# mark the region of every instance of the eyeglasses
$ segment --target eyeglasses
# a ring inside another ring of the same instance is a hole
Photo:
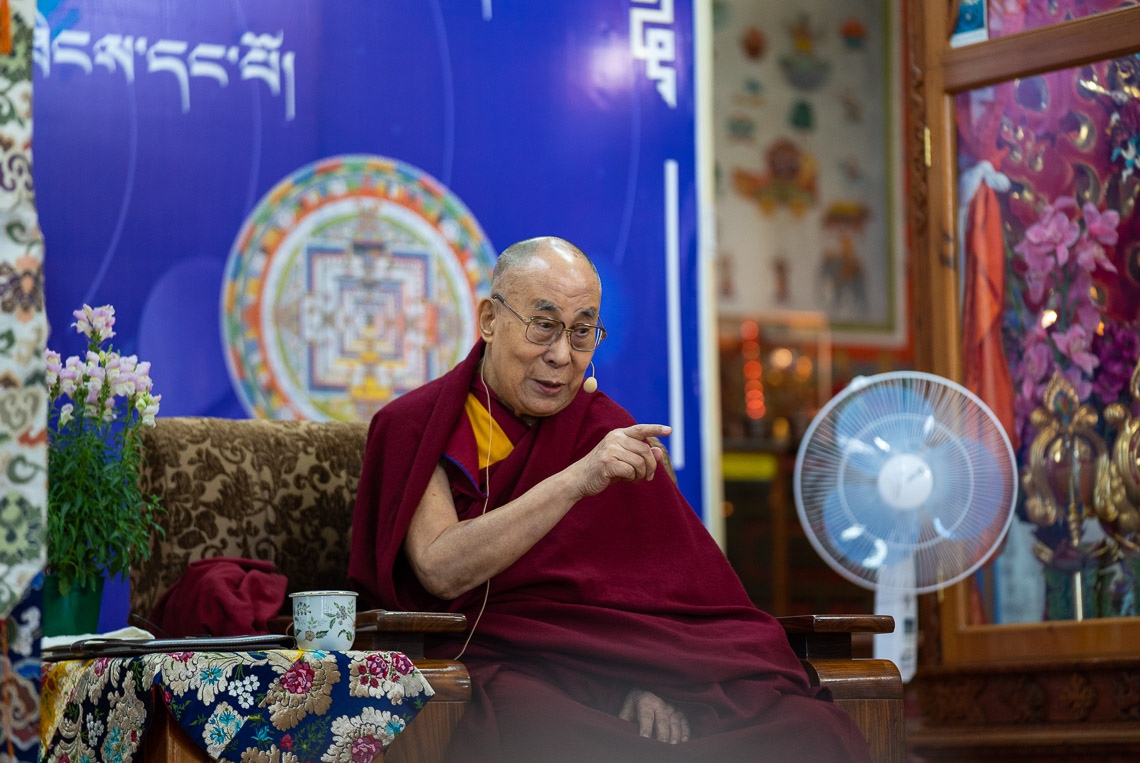
[[[525,338],[532,343],[544,346],[553,345],[563,333],[567,334],[571,349],[582,352],[593,351],[608,334],[601,325],[577,323],[567,327],[564,322],[544,316],[536,316],[526,319],[509,305],[501,295],[493,294],[492,299],[500,302],[526,325]]]

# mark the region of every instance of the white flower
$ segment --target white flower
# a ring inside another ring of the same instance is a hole
[[[136,375],[136,387],[139,392],[144,392],[148,393],[152,390],[153,384],[149,374],[151,363],[148,361],[138,362],[134,370]]]
[[[114,308],[109,305],[96,308],[84,304],[82,309],[73,312],[73,316],[77,319],[73,325],[77,328],[78,332],[94,340],[96,344],[114,337],[115,333],[112,328],[114,324]]]
[[[61,357],[59,353],[51,350],[47,350],[45,355],[46,365],[46,381],[49,388],[53,387],[58,382],[60,373],[62,369],[61,361]]]
[[[229,685],[228,693],[234,697],[242,709],[250,709],[253,705],[253,695],[259,687],[260,681],[256,675],[250,675],[239,681],[233,682]]]
[[[111,347],[100,347],[113,335],[114,311],[110,306],[95,308],[86,305],[75,313],[77,331],[88,338],[86,351],[68,358],[61,366],[59,353],[45,351],[45,375],[52,400],[48,434],[49,470],[48,538],[64,538],[63,542],[48,547],[48,564],[60,563],[60,569],[75,569],[73,580],[61,575],[61,583],[85,585],[92,577],[125,575],[157,525],[155,514],[163,509],[154,497],[142,495],[137,483],[142,454],[139,426],[154,426],[160,398],[150,394],[149,364],[139,363],[136,355],[121,356]],[[83,551],[95,544],[108,544],[112,550],[108,560],[88,563]],[[79,519],[69,512],[66,518],[55,507],[76,505]],[[59,522],[68,522],[68,532],[60,531]],[[115,531],[104,531],[105,524]]]
[[[87,392],[86,403],[90,405],[96,403],[103,386],[103,379],[96,377],[92,377],[87,380]]]
[[[105,727],[103,723],[99,718],[95,717],[93,713],[88,713],[86,720],[89,734],[92,738],[100,738],[104,731]]]
[[[134,372],[119,372],[112,383],[112,394],[118,396],[130,398],[137,393],[137,380]]]
[[[61,394],[71,397],[75,395],[79,382],[83,378],[84,367],[76,356],[72,356],[68,358],[64,367],[60,372],[60,390]]]

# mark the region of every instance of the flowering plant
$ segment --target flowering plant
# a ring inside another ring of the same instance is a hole
[[[1017,306],[1014,324],[1017,347],[1010,353],[1015,389],[1016,430],[1023,444],[1031,441],[1033,433],[1029,415],[1042,403],[1045,387],[1057,371],[1073,386],[1078,397],[1085,402],[1095,393],[1102,405],[1122,399],[1140,347],[1134,329],[1104,318],[1101,293],[1094,280],[1095,274],[1117,272],[1104,247],[1117,244],[1119,214],[1112,210],[1102,212],[1089,202],[1079,206],[1073,197],[1060,197],[1040,209],[1037,220],[1026,229],[1024,238],[1013,247],[1016,256],[1012,262],[1014,278],[1021,281],[1021,304]]]
[[[88,338],[85,356],[70,356],[63,362],[58,352],[46,351],[46,378],[50,400],[48,460],[49,478],[47,551],[48,570],[57,576],[61,595],[66,595],[73,586],[90,590],[105,573],[124,578],[133,562],[150,557],[149,541],[153,530],[162,531],[156,522],[156,513],[162,510],[154,496],[143,496],[139,483],[140,471],[145,455],[140,443],[140,427],[154,425],[161,395],[153,395],[148,362],[139,362],[136,356],[122,356],[104,344],[114,336],[114,309],[109,305],[96,308],[85,305],[74,313],[76,331]]]

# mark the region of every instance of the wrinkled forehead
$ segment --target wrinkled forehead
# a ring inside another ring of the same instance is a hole
[[[567,315],[576,321],[596,318],[600,311],[601,293],[600,280],[589,262],[582,257],[555,252],[539,254],[505,274],[498,292],[517,310],[524,312],[538,312]]]

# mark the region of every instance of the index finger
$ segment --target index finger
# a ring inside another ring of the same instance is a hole
[[[637,424],[623,429],[627,435],[636,439],[640,439],[644,440],[650,437],[662,437],[667,436],[672,432],[672,428],[668,425],[654,424]]]

